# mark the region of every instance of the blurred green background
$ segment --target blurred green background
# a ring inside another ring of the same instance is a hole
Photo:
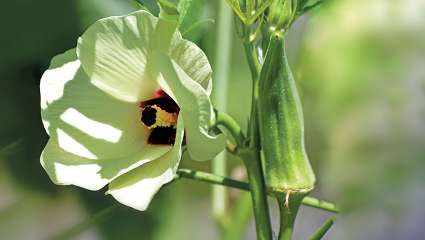
[[[329,0],[310,14],[298,20],[289,34],[289,47],[290,60],[303,102],[307,150],[319,180],[314,196],[337,202],[343,210],[326,239],[424,239],[425,199],[425,0]],[[127,0],[86,0],[64,1],[47,0],[41,1],[17,0],[1,2],[0,70],[0,239],[47,239],[67,231],[111,206],[114,202],[110,196],[104,196],[104,191],[92,192],[69,186],[54,186],[39,164],[39,156],[47,138],[42,126],[39,113],[39,79],[53,56],[75,47],[77,38],[88,26],[101,17],[128,13],[136,8]],[[142,212],[119,206],[93,220],[93,224],[72,239],[219,239],[220,234],[211,213],[211,186],[182,179],[174,182],[163,188],[153,201],[148,211]],[[242,126],[246,126],[250,105],[250,76],[239,39],[233,34],[228,91],[228,112],[236,118]],[[330,214],[319,210],[303,207],[296,222],[295,239],[306,239]],[[214,68],[216,53],[216,33],[218,22],[203,25],[201,34],[190,36],[207,54]],[[248,199],[245,194],[239,207],[244,208],[241,220],[249,222],[243,239],[256,239]],[[203,18],[217,19],[217,1],[204,0],[200,12]],[[209,163],[197,163],[185,158],[181,164],[185,167],[209,171]],[[242,178],[239,160],[231,159],[229,175]],[[278,217],[276,206],[272,203],[273,222],[276,227]],[[237,191],[230,191],[231,204],[241,193]]]

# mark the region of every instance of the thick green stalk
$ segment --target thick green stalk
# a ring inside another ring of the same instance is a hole
[[[253,45],[248,42],[250,40],[246,39],[245,41],[248,41],[243,43],[245,52],[247,59],[248,64],[251,74],[253,80],[255,81],[258,79],[258,75],[261,67],[259,62],[257,54]]]
[[[260,156],[260,152],[255,149],[244,149],[239,152],[239,156],[243,159],[245,166],[247,170],[248,178],[251,191],[251,195],[256,226],[257,240],[272,240],[272,235],[271,224],[269,214],[269,209],[267,199],[267,194],[264,181],[263,173],[261,165]]]
[[[258,103],[257,105],[259,91],[258,74],[260,66],[254,45],[249,42],[249,33],[244,40],[244,46],[252,76],[252,100],[251,113],[249,125],[249,147],[243,151],[240,152],[240,156],[243,160],[247,170],[250,187],[254,213],[256,223],[257,239],[263,240],[267,239],[272,240],[272,232],[267,199],[267,192],[264,180],[263,171],[261,163],[261,146],[259,125],[258,112]]]
[[[244,161],[248,174],[249,182],[251,190],[251,196],[252,200],[257,233],[257,239],[262,240],[271,240],[272,238],[271,226],[269,216],[267,198],[260,160],[260,151],[258,123],[256,116],[256,111],[254,110],[250,116],[255,116],[250,119],[250,137],[251,139],[249,148],[245,148],[244,146],[238,146],[238,154]],[[252,105],[256,106],[256,95],[253,95]],[[221,48],[223,48],[223,42],[219,40]],[[226,35],[219,33],[219,37],[223,37]],[[222,61],[221,64],[227,64]],[[231,26],[231,22],[227,24]]]
[[[218,1],[218,23],[216,44],[216,55],[214,72],[215,72],[214,90],[213,99],[215,106],[219,109],[224,112],[226,111],[227,97],[227,86],[230,62],[232,27],[232,17],[231,10],[226,5],[225,0]],[[213,186],[212,193],[212,213],[219,223],[223,225],[223,222],[226,217],[227,201],[228,201],[226,189],[220,186]],[[227,171],[226,156],[223,152],[212,161],[212,172],[219,175],[226,175]]]
[[[243,32],[241,36],[252,77],[252,93],[251,112],[248,129],[249,147],[239,152],[239,156],[243,159],[245,166],[247,170],[251,193],[254,214],[256,225],[257,239],[263,240],[267,239],[272,240],[272,232],[267,199],[267,191],[265,185],[262,166],[261,163],[261,149],[259,132],[258,107],[258,74],[260,70],[260,63],[254,45],[250,40],[250,28],[245,26],[241,26]]]
[[[279,233],[278,240],[291,240],[293,232],[294,225],[298,210],[302,202],[303,195],[298,194],[292,195],[288,193],[290,195],[277,194],[277,199],[279,207],[280,213],[280,229]]]

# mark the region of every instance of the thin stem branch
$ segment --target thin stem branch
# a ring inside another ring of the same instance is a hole
[[[23,142],[24,144],[24,140],[25,139],[21,138],[17,140],[9,143],[2,146],[0,146],[0,156],[6,154],[8,154],[17,150],[19,148],[17,147],[22,147]]]
[[[225,127],[230,133],[239,147],[243,146],[245,141],[245,137],[243,132],[238,123],[229,115],[223,112],[216,111],[216,125],[219,125]]]
[[[310,240],[318,240],[322,239],[322,238],[328,231],[331,228],[335,221],[335,217],[332,217],[325,221],[322,226],[320,226],[318,230],[308,239]]]
[[[214,184],[230,187],[242,190],[249,191],[250,189],[249,184],[245,182],[234,180],[230,178],[224,177],[209,173],[205,172],[192,170],[188,169],[178,169],[177,172],[177,178],[185,178],[199,181]]]
[[[83,221],[63,232],[57,235],[50,238],[48,239],[51,240],[59,240],[72,239],[72,238],[77,236],[94,225],[106,219],[118,208],[118,204],[115,204],[102,210],[87,218]]]
[[[334,203],[329,202],[315,198],[311,197],[305,197],[302,202],[302,204],[308,206],[320,209],[325,210],[330,212],[339,213],[340,211]]]
[[[177,169],[177,178],[183,178],[195,180],[203,182],[225,186],[245,191],[250,191],[250,187],[248,183],[235,180],[230,178],[224,177],[209,173],[205,172],[192,170],[188,169]],[[339,209],[335,205],[334,203],[329,202],[311,197],[305,197],[302,202],[302,204],[308,206],[328,211],[338,213]],[[273,196],[273,192],[268,191],[268,195]]]
[[[176,178],[184,178],[230,187],[245,191],[250,191],[250,186],[248,183],[239,181],[229,178],[220,176],[205,172],[186,169],[178,169]],[[64,232],[63,232],[48,239],[52,240],[57,240],[68,239],[77,236],[84,231],[106,219],[118,208],[119,204],[117,203],[102,210],[87,218],[78,224],[73,226]],[[337,213],[339,211],[334,204],[329,202],[310,197],[305,197],[301,203],[304,205]],[[330,218],[310,237],[310,240],[317,240],[327,232],[334,222],[335,218]],[[274,193],[268,191],[268,195],[272,196]]]
[[[297,12],[297,16],[300,16],[309,11],[310,11],[315,8],[322,4],[325,1],[321,0],[318,0],[318,1],[314,3],[304,7]]]

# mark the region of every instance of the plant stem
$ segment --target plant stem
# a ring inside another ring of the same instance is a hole
[[[293,194],[287,193],[288,195],[286,196],[282,194],[278,194],[277,199],[280,211],[280,228],[278,240],[291,240],[292,238],[293,229],[298,210],[301,204],[304,195]]]
[[[10,153],[18,150],[18,147],[22,147],[23,142],[24,144],[24,140],[25,139],[21,138],[17,140],[9,143],[2,146],[0,146],[0,156],[7,154],[11,154]]]
[[[238,123],[229,115],[223,112],[220,112],[216,111],[216,125],[220,125],[226,128],[230,133],[235,140],[237,146],[241,147],[243,146],[245,141],[245,137]]]
[[[332,226],[335,220],[335,217],[331,217],[321,226],[319,228],[309,239],[310,240],[318,240],[322,239],[322,238],[328,231]]]
[[[245,182],[241,182],[230,178],[224,177],[209,173],[200,171],[196,171],[188,169],[178,169],[177,172],[177,178],[185,178],[204,182],[230,187],[247,191],[251,190],[250,189],[249,184]]]
[[[251,110],[248,129],[249,145],[238,151],[238,155],[243,159],[247,171],[249,182],[249,188],[251,192],[252,203],[256,226],[257,239],[262,240],[272,240],[272,232],[269,214],[269,209],[267,199],[267,193],[265,185],[261,163],[261,150],[259,130],[259,124],[257,115],[258,111],[258,78],[261,65],[255,50],[255,46],[250,39],[251,33],[251,28],[240,22],[238,22],[241,30],[240,35],[245,51],[252,78],[252,93]]]
[[[245,52],[247,59],[248,64],[251,74],[252,79],[255,81],[258,79],[258,75],[261,67],[259,62],[257,53],[253,45],[249,43],[249,38],[243,40],[243,44]]]
[[[246,191],[250,191],[250,186],[248,183],[239,181],[205,172],[186,169],[177,169],[177,178],[183,178],[195,180],[230,187]],[[119,207],[119,204],[117,203],[98,212],[63,232],[48,239],[55,240],[68,239],[77,236],[85,230],[106,219]],[[337,213],[339,211],[333,203],[328,202],[310,197],[305,197],[301,204]],[[318,236],[322,237],[332,225],[334,221],[333,217],[324,223],[310,238],[312,240],[321,239]],[[269,192],[268,194],[271,196],[275,193]],[[243,216],[237,219],[246,219]],[[237,238],[228,238],[232,240]]]
[[[339,213],[340,211],[334,203],[329,202],[315,198],[311,197],[305,197],[302,202],[302,204],[308,206],[316,208],[325,210],[330,212]]]
[[[209,173],[205,172],[192,170],[188,169],[177,169],[177,178],[183,178],[195,180],[213,184],[216,184],[229,187],[234,188],[245,191],[250,191],[250,187],[248,183],[235,180],[230,178],[224,177]],[[339,209],[335,205],[334,203],[329,202],[311,197],[306,197],[302,200],[302,204],[308,206],[332,212],[338,213]],[[268,195],[274,196],[272,192],[268,192]]]
[[[257,115],[258,111],[258,75],[260,68],[258,57],[254,46],[250,41],[250,31],[249,27],[244,26],[243,42],[252,77],[252,91],[251,112],[249,126],[249,144],[248,148],[239,151],[239,156],[243,159],[247,172],[250,188],[256,227],[257,239],[262,240],[272,240],[272,232],[267,199],[267,193],[264,180],[261,162],[261,148],[259,128],[259,123]]]
[[[242,158],[245,164],[247,172],[250,188],[256,226],[257,240],[272,240],[272,232],[270,219],[269,214],[269,209],[267,200],[267,196],[260,159],[260,152],[256,149],[246,149],[239,154]]]
[[[71,239],[76,236],[80,234],[84,231],[88,229],[92,226],[106,219],[118,208],[118,204],[115,204],[102,210],[87,218],[83,221],[74,226],[67,230],[53,237],[49,238],[49,240],[60,240]]]
[[[230,61],[232,28],[232,16],[231,11],[225,4],[224,0],[218,1],[218,23],[216,44],[217,42],[215,53],[216,51],[215,68],[214,70],[215,74],[215,81],[214,102],[217,108],[222,111],[226,111],[227,97],[227,86]],[[225,188],[218,186],[214,186],[212,190],[212,212],[218,223],[223,227],[226,216],[227,202],[227,193]],[[226,158],[226,153],[222,153],[215,158],[212,162],[212,171],[216,174],[225,175],[227,171]]]

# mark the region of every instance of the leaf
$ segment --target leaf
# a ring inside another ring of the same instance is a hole
[[[191,33],[188,37],[187,34],[186,34],[185,38],[188,38],[192,40],[196,40],[200,36],[200,29],[198,29],[199,31],[193,31],[195,28],[192,26],[200,22],[202,17],[204,2],[204,0],[180,0],[179,4],[178,5],[178,9],[180,14],[179,23],[179,28],[180,32],[184,33]]]
[[[194,23],[185,30],[187,31],[182,32],[182,35],[184,38],[193,40],[193,37],[189,37],[192,36],[194,34],[198,34],[200,33],[200,29],[202,25],[209,23],[213,24],[215,23],[214,19],[208,18],[209,19],[204,19],[196,22]]]
[[[137,8],[139,10],[151,11],[139,1],[137,0],[133,0],[133,2],[132,2],[135,8]]]
[[[308,0],[299,0],[297,4],[298,4],[298,8],[301,9],[310,1]]]
[[[136,2],[140,4],[151,13],[155,16],[158,16],[159,12],[159,6],[157,4],[156,0],[133,0]]]
[[[297,15],[300,16],[308,12],[321,5],[324,1],[325,0],[318,0],[313,3],[307,5],[308,1],[305,1],[301,7],[300,5],[298,12],[297,10]]]

